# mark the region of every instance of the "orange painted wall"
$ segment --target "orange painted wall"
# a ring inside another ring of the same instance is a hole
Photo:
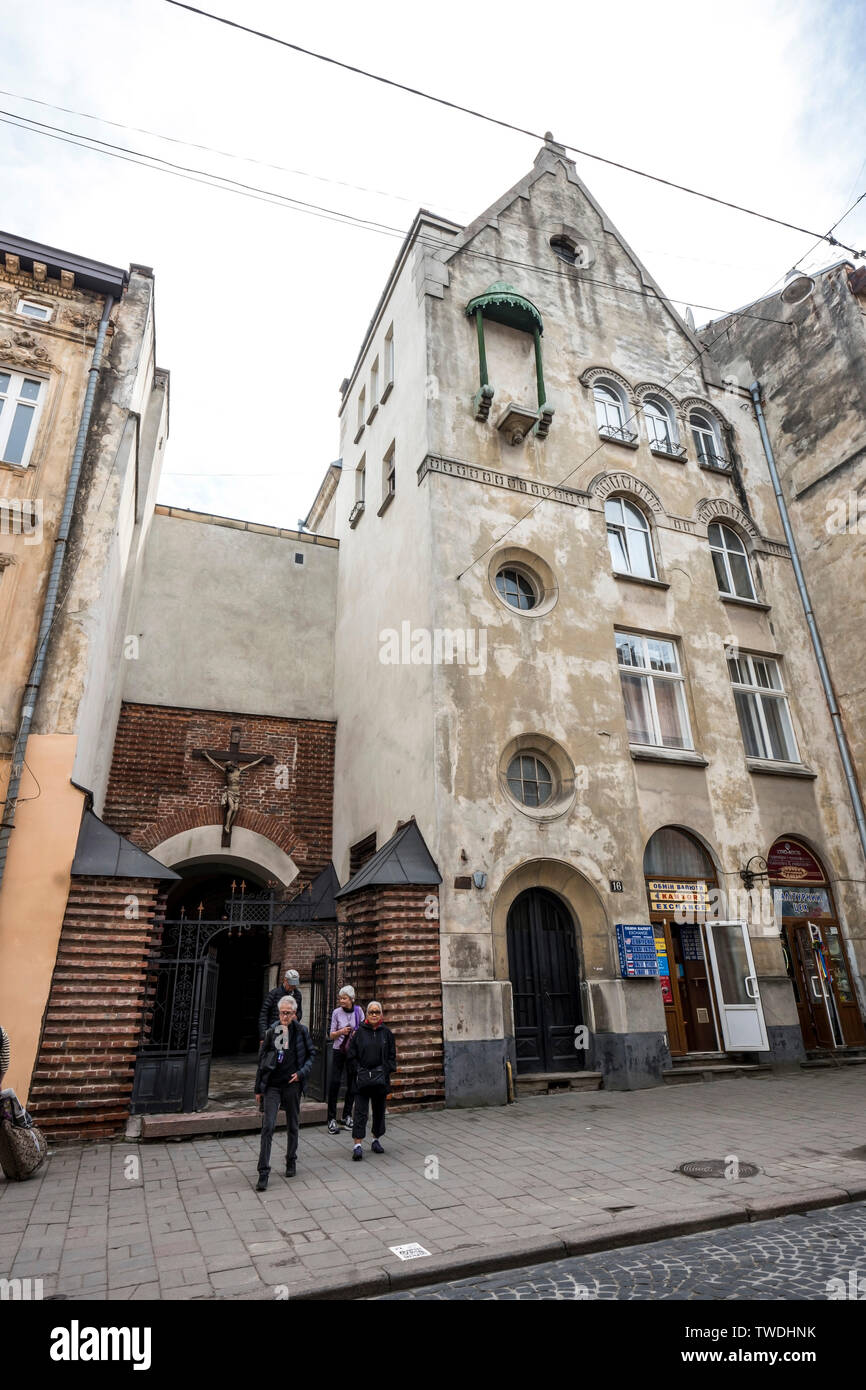
[[[30,735],[17,813],[0,894],[0,1023],[10,1035],[11,1065],[4,1082],[25,1101],[36,1058],[44,1010],[47,1002],[70,885],[70,876],[85,798],[70,782],[77,741],[74,735]],[[3,787],[8,780],[10,763],[2,764]]]

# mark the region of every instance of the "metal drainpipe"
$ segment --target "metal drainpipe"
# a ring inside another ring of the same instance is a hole
[[[848,748],[841,716],[836,700],[816,620],[813,612],[774,457],[761,404],[761,389],[759,381],[749,387],[758,422],[765,454],[787,543],[790,550],[796,580],[834,729],[863,852],[866,858],[866,817]]]
[[[25,753],[46,658],[49,638],[57,606],[61,573],[66,553],[98,379],[110,313],[114,303],[114,296],[108,295],[105,300],[93,353],[74,453],[57,536],[36,646],[36,652],[23,698],[20,722],[12,756],[11,774],[0,829],[0,887],[4,876],[10,838],[14,824]]]

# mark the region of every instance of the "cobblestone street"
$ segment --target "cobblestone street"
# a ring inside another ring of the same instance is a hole
[[[380,1296],[380,1300],[586,1300],[827,1300],[831,1293],[848,1293],[853,1286],[866,1298],[866,1202],[726,1229],[706,1235],[694,1235],[414,1289]]]
[[[302,1128],[296,1178],[282,1176],[285,1137],[277,1133],[269,1191],[255,1193],[258,1136],[58,1149],[35,1180],[0,1183],[0,1276],[42,1278],[45,1297],[133,1299],[268,1298],[319,1294],[368,1297],[420,1283],[458,1278],[497,1268],[532,1264],[777,1215],[795,1206],[843,1205],[866,1197],[866,1068],[852,1067],[630,1092],[583,1092],[529,1099],[497,1109],[430,1111],[389,1117],[384,1154],[353,1165],[347,1136],[331,1137],[322,1126]],[[681,1162],[734,1155],[759,1165],[758,1176],[738,1181],[688,1178],[674,1171]],[[390,1247],[412,1243],[430,1253],[404,1263]],[[741,1230],[748,1242],[756,1227]]]

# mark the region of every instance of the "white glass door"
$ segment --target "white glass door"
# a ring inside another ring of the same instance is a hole
[[[705,925],[724,1045],[726,1051],[768,1051],[768,1041],[749,938],[747,924],[743,922],[723,922],[708,920]]]

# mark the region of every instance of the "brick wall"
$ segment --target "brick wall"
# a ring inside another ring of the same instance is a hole
[[[54,1140],[72,1141],[103,1139],[122,1134],[128,1118],[136,1054],[145,1004],[147,959],[162,931],[165,895],[157,881],[96,877],[74,877],[71,884],[28,1105],[37,1122]],[[135,909],[137,918],[125,915]]]
[[[241,729],[240,750],[272,754],[276,763],[242,772],[240,810],[235,824],[265,836],[291,857],[305,876],[312,877],[328,864],[331,854],[335,723],[325,721],[286,719],[125,703],[122,707],[116,735],[112,768],[103,819],[146,851],[173,835],[201,825],[220,824],[223,818],[219,800],[224,784],[220,773],[207,762],[192,757],[193,749],[228,750],[232,727]],[[278,786],[276,773],[283,770]]]
[[[393,1107],[444,1105],[443,1030],[438,911],[428,912],[431,901],[438,905],[438,894],[428,886],[388,886],[363,889],[340,901],[338,908],[346,939],[346,951],[341,953],[342,982],[353,983],[362,1006],[375,996],[382,1003],[385,1021],[395,1035],[399,1061],[389,1105]]]

